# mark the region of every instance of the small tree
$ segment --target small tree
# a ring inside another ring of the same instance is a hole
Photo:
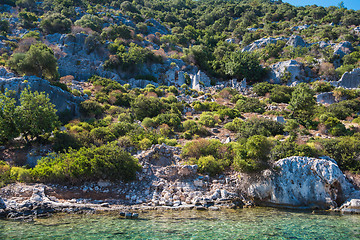
[[[227,75],[241,79],[245,78],[249,80],[258,81],[266,74],[265,69],[262,68],[256,56],[250,53],[237,51],[238,52],[233,52],[230,56],[228,60],[225,64],[225,72]]]
[[[45,16],[43,20],[41,21],[40,26],[44,32],[49,34],[58,33],[66,33],[70,32],[71,26],[72,23],[70,19],[67,18],[63,15],[59,13],[53,13]]]
[[[293,91],[291,99],[289,105],[289,109],[293,112],[291,113],[292,117],[305,121],[310,119],[309,118],[312,116],[316,102],[314,98],[314,93],[306,83],[300,83],[300,84],[296,86],[294,91]]]
[[[14,138],[18,136],[19,134],[17,127],[15,123],[15,99],[11,98],[10,96],[10,92],[6,91],[5,94],[0,94],[0,143],[3,144]]]
[[[39,43],[34,45],[31,45],[30,49],[25,53],[17,53],[13,54],[8,63],[10,67],[20,73],[28,75],[34,75],[39,77],[48,79],[53,80],[57,79],[59,75],[57,69],[57,61],[52,50],[43,43]]]
[[[16,126],[27,142],[34,139],[38,137],[42,134],[50,132],[58,126],[58,118],[56,114],[56,110],[54,105],[50,101],[47,95],[36,91],[31,93],[30,89],[25,88],[22,92],[20,96],[20,106],[17,106],[15,110],[16,120],[15,119]]]

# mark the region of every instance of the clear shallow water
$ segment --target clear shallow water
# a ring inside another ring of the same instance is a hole
[[[360,239],[360,215],[320,214],[314,214],[307,212],[297,212],[266,208],[257,208],[253,209],[247,209],[223,211],[206,211],[202,212],[190,211],[152,211],[140,214],[140,219],[134,220],[123,219],[114,214],[110,215],[59,215],[46,219],[39,219],[31,223],[0,220],[0,239],[168,239],[295,239]]]

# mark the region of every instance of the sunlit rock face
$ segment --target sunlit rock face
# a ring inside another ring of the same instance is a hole
[[[258,200],[271,205],[281,205],[287,207],[305,207],[326,209],[339,207],[355,190],[352,184],[350,184],[340,169],[335,161],[329,158],[320,158],[322,159],[303,157],[289,157],[276,162],[274,171],[267,170],[263,174],[263,178],[250,184],[247,189],[249,195]]]

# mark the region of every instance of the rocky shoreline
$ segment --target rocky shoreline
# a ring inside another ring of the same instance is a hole
[[[277,161],[273,169],[269,169],[257,174],[252,175],[229,171],[225,174],[212,177],[202,175],[197,172],[197,165],[187,165],[181,162],[179,148],[163,145],[154,145],[151,149],[142,152],[136,156],[142,166],[142,171],[138,173],[136,181],[114,183],[103,181],[95,183],[87,183],[80,186],[68,186],[49,184],[26,184],[16,183],[10,184],[0,189],[0,218],[29,220],[35,217],[44,217],[56,213],[92,213],[112,211],[125,212],[130,212],[146,210],[219,210],[223,208],[238,208],[260,206],[266,206],[297,209],[313,209],[339,211],[345,213],[360,213],[360,192],[341,171],[335,161],[329,158],[325,157],[319,159],[303,157],[291,157]]]

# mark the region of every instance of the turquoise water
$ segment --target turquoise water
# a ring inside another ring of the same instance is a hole
[[[222,211],[206,211],[202,212],[190,211],[152,211],[145,213],[140,213],[140,219],[134,220],[123,219],[114,214],[110,215],[59,215],[45,219],[39,219],[34,222],[17,222],[0,220],[0,239],[348,239],[360,239],[360,215],[320,214],[315,214],[307,212],[297,212],[266,208],[246,209]]]

